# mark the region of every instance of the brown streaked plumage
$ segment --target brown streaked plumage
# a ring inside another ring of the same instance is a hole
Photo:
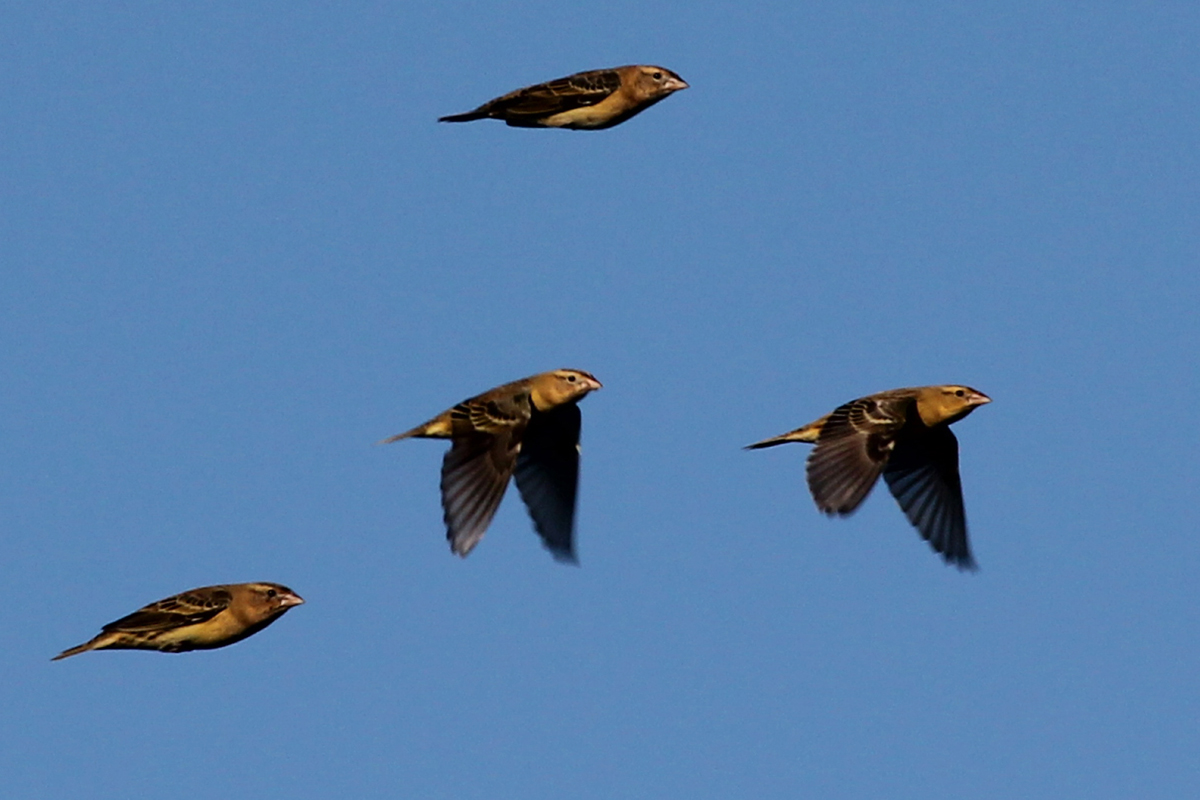
[[[845,516],[853,513],[864,500],[881,473],[910,522],[944,559],[962,569],[976,569],[969,547],[959,471],[957,439],[948,427],[991,399],[967,386],[950,385],[907,388],[877,393],[848,402],[824,417],[790,432],[747,446],[751,450],[792,442],[816,444],[807,461],[807,481],[817,507],[826,514]]]
[[[579,439],[581,418],[577,402],[602,385],[588,372],[562,368],[505,384],[466,400],[420,426],[381,441],[386,444],[408,438],[448,438],[453,441],[442,462],[441,491],[447,535],[452,551],[465,557],[480,540],[494,516],[514,472],[517,486],[544,544],[557,560],[574,561],[573,527],[578,473]]]
[[[104,626],[101,633],[88,642],[64,651],[51,660],[58,660],[90,650],[111,649],[141,649],[172,653],[223,647],[240,641],[262,630],[291,608],[305,601],[281,584],[259,582],[201,587],[150,604],[133,613]]]
[[[547,127],[589,130],[610,128],[627,120],[677,91],[688,88],[688,84],[671,70],[651,65],[629,65],[620,67],[582,72],[551,81],[523,88],[493,99],[469,112],[441,117],[440,122],[464,122],[487,118],[500,119],[515,127]]]

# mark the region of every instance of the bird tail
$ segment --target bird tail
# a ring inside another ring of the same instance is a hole
[[[416,429],[397,434],[383,439],[376,442],[377,445],[388,444],[408,438],[416,436]]]
[[[487,118],[489,113],[482,109],[477,109],[472,111],[459,114],[444,116],[438,119],[439,122],[467,122]]]
[[[53,658],[52,661],[56,661],[91,650],[94,640],[68,649]]]
[[[408,438],[451,438],[453,431],[450,413],[446,412],[423,424],[412,429],[381,440],[376,444],[388,444]]]
[[[823,419],[786,433],[748,445],[743,449],[761,449],[792,442],[816,443],[820,435]]]

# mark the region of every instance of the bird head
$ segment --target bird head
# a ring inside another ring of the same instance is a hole
[[[569,369],[559,369],[536,376],[532,379],[531,398],[534,405],[539,411],[546,411],[568,402],[576,402],[590,392],[602,388],[602,384],[591,374],[585,371]]]
[[[689,88],[689,84],[672,71],[661,67],[650,65],[638,66],[638,74],[635,81],[636,91],[647,99],[665,97],[673,92]]]
[[[991,398],[975,389],[959,385],[944,385],[946,386],[928,387],[918,400],[918,409],[924,423],[929,426],[941,423],[952,423],[964,417],[977,407],[991,402]]]
[[[279,584],[263,583],[246,584],[247,602],[253,615],[263,619],[279,615],[291,608],[305,602],[302,598],[287,587]]]

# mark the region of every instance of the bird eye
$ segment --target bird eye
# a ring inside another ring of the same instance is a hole
[[[660,80],[663,78],[663,74],[660,72],[655,72],[652,77],[656,80]]]
[[[576,382],[577,379],[575,375],[569,375],[567,378],[568,382]]]
[[[955,395],[958,397],[964,397],[965,393],[963,389],[959,389],[955,391]]]
[[[269,598],[275,598],[277,595],[277,591],[274,589],[269,589],[265,595]]]

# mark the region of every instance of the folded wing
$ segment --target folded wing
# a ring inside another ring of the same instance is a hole
[[[211,589],[204,592],[189,592],[167,598],[153,603],[103,627],[102,632],[148,632],[169,630],[206,621],[212,618],[229,606],[233,596],[226,589]]]

